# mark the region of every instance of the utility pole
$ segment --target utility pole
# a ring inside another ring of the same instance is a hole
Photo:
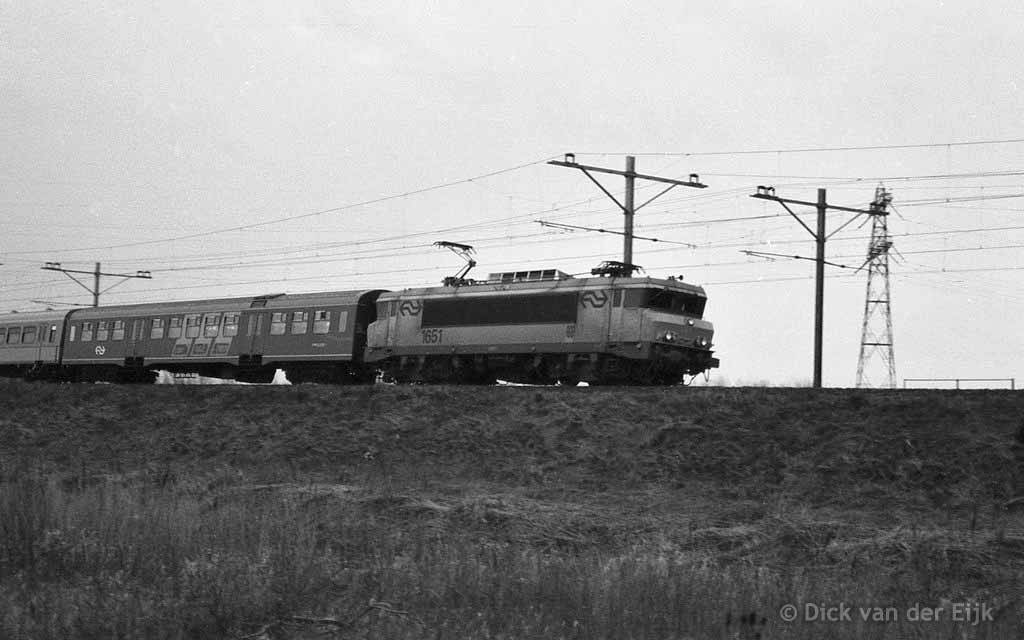
[[[152,279],[150,271],[138,271],[134,274],[105,273],[101,271],[101,262],[96,262],[94,271],[88,271],[68,269],[62,268],[61,262],[46,262],[43,270],[59,271],[66,275],[91,293],[93,297],[93,307],[99,307],[99,296],[129,279],[135,278],[148,279]],[[100,280],[101,276],[116,277],[123,279],[101,291],[100,288]],[[89,274],[93,275],[93,288],[89,287],[71,274]]]
[[[698,174],[690,173],[688,182],[667,178],[635,173],[635,156],[626,156],[625,171],[586,165],[576,163],[575,154],[567,153],[564,161],[549,161],[548,164],[579,169],[624,212],[624,226],[623,261],[621,267],[615,274],[629,277],[638,267],[633,264],[633,237],[634,217],[636,212],[677,186],[700,188],[706,188],[707,185],[700,183]],[[637,178],[656,182],[667,183],[668,187],[638,206],[634,206],[635,182]],[[613,195],[593,176],[592,172],[604,173],[625,176],[625,186],[624,203],[620,203],[618,199]]]
[[[886,381],[878,386],[892,389],[896,388],[896,379],[891,311],[889,271],[889,251],[894,246],[888,235],[887,224],[888,215],[887,208],[892,199],[892,195],[881,186],[876,189],[875,198],[871,205],[872,232],[868,247],[867,259],[858,270],[868,267],[868,278],[866,291],[860,351],[858,362],[856,387],[872,387],[865,370],[873,355],[880,352],[886,372]],[[873,322],[881,314],[881,327],[875,327]]]
[[[766,186],[757,186],[757,192],[750,197],[778,202],[816,241],[815,325],[813,387],[821,389],[822,383],[823,312],[824,308],[824,285],[825,245],[827,240],[862,215],[870,215],[871,211],[827,204],[826,189],[817,189],[817,202],[812,202],[776,197],[774,187]],[[858,214],[844,223],[830,234],[826,234],[825,216],[828,209]],[[813,231],[790,209],[789,204],[815,207],[817,211],[817,232]]]

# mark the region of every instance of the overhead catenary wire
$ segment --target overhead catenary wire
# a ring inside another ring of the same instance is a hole
[[[506,224],[513,221],[527,218],[541,212],[533,212],[491,221],[465,225],[457,229],[481,228],[489,225]],[[425,232],[365,240],[361,241],[355,241],[356,244],[369,244],[389,241],[417,235],[421,236],[441,232],[456,230],[455,228]],[[725,221],[720,219],[696,220],[683,224],[697,225]],[[700,194],[683,200],[696,200],[702,196],[709,195],[719,198],[723,197],[730,197],[730,193],[722,194]],[[562,210],[574,206],[576,202],[558,207],[554,207],[544,210],[544,212]],[[651,212],[648,217],[665,214],[658,212]],[[266,253],[272,253],[276,249],[267,249]],[[745,189],[735,189],[730,192],[739,192]],[[748,217],[739,217],[735,220],[741,220]],[[571,211],[569,215],[577,215]],[[596,199],[592,198],[587,201],[593,201]],[[340,244],[353,244],[351,243],[337,243]],[[31,252],[18,252],[22,254]],[[252,252],[247,252],[250,256]],[[611,212],[608,208],[606,211]]]
[[[341,243],[338,247],[349,246],[357,246],[360,254],[366,255],[367,260],[373,259],[373,253],[382,253],[379,257],[383,258],[389,255],[398,255],[396,251],[403,251],[407,249],[394,250],[390,248],[384,248],[378,246],[391,242],[400,242],[410,237],[406,234],[395,234],[380,238],[370,238],[358,241],[361,244],[351,245]],[[236,261],[235,267],[244,268],[250,266],[254,267],[271,266],[279,267],[315,263],[319,257],[306,255],[297,258],[293,261],[284,260],[270,264],[282,251],[277,248],[270,248],[265,250],[266,254],[271,257],[264,259],[265,265],[247,263],[243,260]],[[469,231],[489,228],[498,225],[507,225],[517,221],[526,222],[523,218],[536,216],[535,211],[495,220],[491,220],[462,227]],[[682,229],[691,228],[703,225],[710,225],[720,221],[724,223],[725,215],[720,217],[701,220],[690,220],[666,223],[664,227],[657,227],[666,229],[677,228]],[[579,205],[570,204],[552,208],[564,214],[566,218],[594,215],[589,211],[576,211]],[[684,202],[688,201],[693,202],[721,202],[725,199],[733,197],[733,194],[720,194],[710,194],[713,198],[699,200],[680,199]],[[677,207],[676,211],[668,210],[661,212],[653,209],[648,216],[661,215],[679,215],[678,206],[680,202],[666,203],[669,207]],[[934,232],[933,235],[940,235],[944,233],[952,234],[993,231],[999,228],[988,229],[968,230],[954,230]],[[194,256],[188,259],[195,260],[196,267],[203,264],[210,264],[210,255],[205,256]],[[959,144],[957,143],[941,143],[943,144],[925,145],[884,145],[888,147],[899,147],[904,148],[924,146],[934,146],[939,147]],[[524,245],[533,244],[534,240],[538,243],[554,241],[554,238],[524,238]],[[698,245],[697,249],[711,249],[723,246],[720,242],[707,242]],[[997,177],[997,173],[1008,175],[1021,172],[988,172],[989,176],[980,176],[976,174],[987,172],[976,172],[973,177]],[[439,230],[430,230],[415,233],[411,238],[420,237],[436,234]],[[764,243],[753,243],[760,246],[799,241],[783,239]],[[755,216],[733,216],[732,219],[737,222],[744,222],[749,219],[755,219]],[[286,250],[308,254],[310,250],[303,248],[288,249]],[[968,144],[979,144],[994,143],[1003,141],[973,141]],[[172,270],[175,260],[175,256],[168,256],[167,258]],[[708,209],[706,205],[699,206],[705,216]],[[894,237],[911,237],[911,234],[894,234]],[[842,150],[849,149],[845,148],[820,148],[815,150],[827,150],[831,149]],[[252,255],[252,252],[236,252],[235,255]],[[808,150],[795,149],[782,152],[803,152]],[[637,226],[639,230],[656,227],[645,225],[641,227]],[[989,198],[974,198],[966,202],[976,201]],[[785,214],[778,214],[774,216],[764,216],[767,217],[785,217]],[[409,249],[415,256],[418,249]],[[985,185],[986,190],[995,187],[992,185]],[[955,174],[941,174],[946,178]],[[836,237],[835,241],[849,239]],[[402,197],[408,194],[400,194],[393,197]],[[921,204],[920,206],[937,206],[935,205]],[[774,150],[767,153],[775,153],[781,150]],[[316,215],[316,212],[302,215]],[[608,214],[615,213],[611,210],[607,210]],[[1005,229],[1013,229],[1013,227],[1001,227]],[[816,179],[812,177],[798,179]],[[652,253],[659,250],[652,250],[647,253]],[[230,282],[222,286],[231,286]],[[1013,142],[1024,140],[1013,139]],[[227,264],[221,268],[229,268]],[[927,235],[925,232],[917,235]],[[743,246],[753,246],[748,243]],[[377,250],[383,248],[383,253]],[[591,203],[597,199],[590,199]],[[917,179],[926,179],[924,176]],[[571,259],[572,255],[565,258]],[[734,190],[735,193],[742,190]],[[399,255],[407,255],[405,252]],[[364,272],[367,274],[375,272]],[[510,238],[508,242],[513,242]],[[951,252],[956,250],[954,247]]]

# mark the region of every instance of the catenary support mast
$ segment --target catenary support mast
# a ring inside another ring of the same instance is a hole
[[[567,153],[564,161],[549,161],[548,164],[579,169],[624,212],[624,232],[622,273],[617,275],[630,276],[637,267],[633,263],[633,230],[635,213],[642,208],[677,186],[700,188],[706,188],[707,185],[700,183],[698,174],[691,173],[687,181],[635,173],[635,156],[626,156],[625,171],[579,164],[575,161],[575,154]],[[650,181],[665,183],[670,185],[640,205],[635,205],[635,182],[637,178]],[[592,175],[594,173],[606,173],[625,176],[625,189],[624,199],[622,203]]]
[[[93,300],[92,307],[98,307],[100,295],[129,279],[135,278],[148,279],[152,278],[150,271],[138,271],[134,274],[107,273],[101,272],[101,263],[96,261],[94,271],[75,270],[63,268],[59,262],[47,262],[42,269],[62,272],[92,294]],[[123,279],[103,290],[100,289],[100,282],[101,276],[119,277]],[[72,274],[89,274],[93,275],[93,285],[91,288],[83,283]]]
[[[816,244],[814,344],[813,388],[822,387],[823,322],[824,308],[824,267],[827,262],[825,258],[825,246],[827,239],[847,226],[862,215],[870,215],[872,211],[827,204],[826,189],[818,189],[816,202],[805,201],[776,197],[774,187],[758,186],[757,192],[750,197],[778,202],[815,239]],[[815,207],[817,212],[817,230],[813,231],[790,209],[789,204]],[[829,209],[857,214],[838,227],[831,234],[826,234],[826,224],[825,215]]]

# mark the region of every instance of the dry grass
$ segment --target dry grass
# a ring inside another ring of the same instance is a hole
[[[1024,572],[1024,518],[1009,501],[1024,493],[1024,442],[1017,441],[1024,404],[1011,392],[899,393],[765,389],[620,390],[399,388],[145,388],[0,384],[0,636],[15,638],[308,638],[320,632],[340,638],[755,638],[1012,638],[1024,635],[1020,586]],[[784,623],[777,614],[781,604],[812,602],[906,607],[970,600],[995,607],[995,620],[974,626],[956,621],[870,623],[856,618],[849,623]]]

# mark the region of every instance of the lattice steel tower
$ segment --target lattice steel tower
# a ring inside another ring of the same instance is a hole
[[[880,185],[876,189],[875,198],[870,207],[872,224],[872,231],[865,263],[860,268],[868,267],[868,274],[856,387],[876,386],[884,388],[896,388],[896,380],[891,313],[889,270],[889,252],[893,245],[888,235],[887,224],[888,214],[887,207],[893,197]],[[876,385],[871,384],[867,371],[877,373],[880,369],[884,371],[885,380]],[[873,365],[874,360],[882,360],[881,366]]]

